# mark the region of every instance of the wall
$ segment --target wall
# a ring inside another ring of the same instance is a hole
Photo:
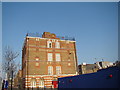
[[[76,76],[68,77],[60,78],[58,79],[59,83],[58,87],[61,88],[120,88],[119,83],[120,85],[120,76],[119,78],[120,74],[120,68],[118,67],[110,67],[106,69],[103,69],[95,73],[87,74],[80,75]],[[111,78],[110,76],[111,74]]]

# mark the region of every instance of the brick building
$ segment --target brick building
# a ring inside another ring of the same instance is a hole
[[[97,64],[89,64],[83,63],[79,65],[78,66],[79,70],[78,70],[80,75],[83,74],[92,73],[97,72],[98,69],[99,71],[99,68]]]
[[[27,34],[25,38],[23,47],[22,52],[22,76],[25,88],[45,88],[43,87],[49,88],[53,87],[52,82],[52,81],[56,80],[60,77],[64,77],[77,75],[78,74],[77,63],[76,46],[76,42],[74,39],[74,38],[63,37],[59,37],[54,34],[53,34],[49,32],[44,32],[42,36],[40,37],[37,33],[36,35],[32,34]]]
[[[22,72],[23,71],[19,70],[15,78],[14,79],[14,88],[22,88]]]

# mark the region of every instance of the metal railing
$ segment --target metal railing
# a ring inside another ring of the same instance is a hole
[[[62,36],[56,36],[56,37],[61,39],[59,40],[68,40],[75,41],[75,38],[74,37]],[[35,37],[41,37],[42,39],[42,34],[37,32],[35,33],[27,33],[26,36]]]

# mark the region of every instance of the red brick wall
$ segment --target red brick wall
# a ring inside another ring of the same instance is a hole
[[[24,49],[23,47],[22,63],[22,67],[23,77],[25,77],[27,75],[48,75],[48,66],[53,66],[53,73],[55,76],[56,72],[56,66],[61,66],[61,76],[64,76],[64,74],[69,75],[67,74],[73,75],[71,74],[75,75],[76,73],[76,62],[74,61],[77,61],[75,48],[74,45],[75,47],[75,42],[73,41],[68,41],[55,39],[53,40],[54,39],[38,38],[37,39],[32,37],[27,37],[25,38],[29,40],[28,41],[26,40],[25,44],[26,42]],[[49,62],[48,59],[47,54],[49,53],[53,53],[53,61]],[[60,53],[61,62],[60,60],[59,62],[55,60],[55,55],[56,53]],[[47,42],[48,40],[52,41],[52,48],[47,48]],[[60,43],[60,48],[55,48],[55,44],[56,40]],[[37,58],[40,60],[36,61],[36,59]],[[30,82],[29,80],[25,82]],[[37,67],[36,65],[37,62]]]

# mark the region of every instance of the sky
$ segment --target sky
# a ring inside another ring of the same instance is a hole
[[[54,33],[58,36],[64,36],[75,37],[76,41],[77,52],[78,62],[80,64],[84,62],[89,63],[94,63],[102,60],[107,61],[114,62],[119,59],[118,58],[118,7],[118,3],[116,2],[64,2],[39,2],[35,3],[31,2],[21,2],[17,3],[13,2],[3,2],[2,5],[2,46],[3,52],[5,47],[5,46],[9,46],[15,51],[19,52],[20,56],[16,59],[18,63],[21,63],[22,57],[21,52],[22,54],[22,48],[25,36],[27,32],[35,33],[37,32],[42,34],[44,32],[49,32]]]
[[[119,0],[0,0],[3,2],[119,2]]]
[[[2,40],[2,3],[0,1],[0,41],[3,41]],[[2,42],[1,42],[0,47],[0,52],[2,47],[2,45],[1,47]],[[0,57],[1,55],[3,53],[0,53]],[[1,60],[1,56],[0,58]]]

